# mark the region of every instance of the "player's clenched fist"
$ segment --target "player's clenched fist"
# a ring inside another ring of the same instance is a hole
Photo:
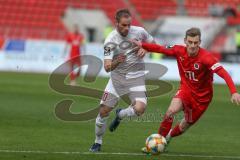
[[[142,45],[141,41],[138,41],[134,39],[129,40],[134,44],[138,46],[138,47],[142,47]]]
[[[121,63],[125,61],[126,59],[126,55],[125,55],[122,53],[118,55],[117,56],[116,58],[119,63]]]
[[[137,53],[137,55],[139,58],[143,58],[147,52],[145,49],[141,48],[140,48]]]
[[[232,93],[231,101],[232,103],[236,103],[238,106],[240,103],[240,94],[236,93],[234,93],[233,95]]]

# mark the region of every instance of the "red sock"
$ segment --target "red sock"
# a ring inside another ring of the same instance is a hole
[[[170,130],[173,122],[173,117],[169,117],[165,115],[163,120],[161,124],[160,125],[158,132],[159,134],[165,137],[166,137]]]
[[[70,80],[75,80],[76,78],[76,76],[73,72],[73,70],[70,74]]]
[[[178,136],[182,134],[183,133],[180,128],[178,123],[171,132],[170,135],[172,137]]]

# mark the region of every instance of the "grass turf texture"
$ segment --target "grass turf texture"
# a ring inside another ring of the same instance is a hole
[[[48,83],[48,75],[44,74],[32,74],[12,73],[0,72],[0,78],[0,159],[20,160],[43,159],[82,159],[80,160],[89,159],[131,159],[158,159],[165,160],[174,159],[178,160],[195,159],[240,159],[240,155],[239,151],[240,145],[240,129],[239,125],[240,119],[240,107],[230,103],[230,96],[226,85],[214,85],[214,97],[212,102],[207,111],[199,121],[183,135],[173,140],[168,149],[168,153],[156,156],[149,156],[141,155],[140,149],[144,146],[146,137],[153,133],[156,133],[158,128],[160,119],[159,114],[163,114],[166,110],[177,88],[177,82],[171,82],[174,86],[174,90],[166,95],[149,99],[147,111],[141,119],[125,120],[114,133],[106,132],[102,149],[102,154],[92,154],[87,152],[94,139],[94,121],[82,122],[68,122],[62,121],[56,118],[54,112],[54,107],[56,103],[65,98],[69,98],[75,101],[71,109],[72,112],[78,112],[85,111],[98,105],[99,100],[80,96],[63,95],[56,92],[49,88]],[[107,79],[99,78],[93,84],[84,84],[94,88],[103,89],[107,83]],[[112,112],[108,124],[114,116]],[[32,151],[34,152],[21,152],[23,151]],[[75,152],[70,154],[65,152]],[[209,157],[211,156],[220,156],[218,157]],[[124,102],[119,105],[124,105]],[[41,151],[39,153],[34,151]]]

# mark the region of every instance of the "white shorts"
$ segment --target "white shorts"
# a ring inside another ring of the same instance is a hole
[[[112,77],[110,78],[106,87],[100,103],[112,108],[115,107],[120,99],[121,98],[127,103],[133,104],[136,101],[140,101],[146,104],[147,104],[146,90],[145,83],[145,78],[144,76],[136,78],[126,79],[123,78],[119,76],[119,77],[114,78]]]

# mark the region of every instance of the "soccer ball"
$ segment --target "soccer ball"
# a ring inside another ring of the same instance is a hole
[[[167,143],[165,138],[159,134],[153,134],[149,136],[146,140],[146,146],[147,152],[154,154],[158,154],[164,151],[164,148]]]

